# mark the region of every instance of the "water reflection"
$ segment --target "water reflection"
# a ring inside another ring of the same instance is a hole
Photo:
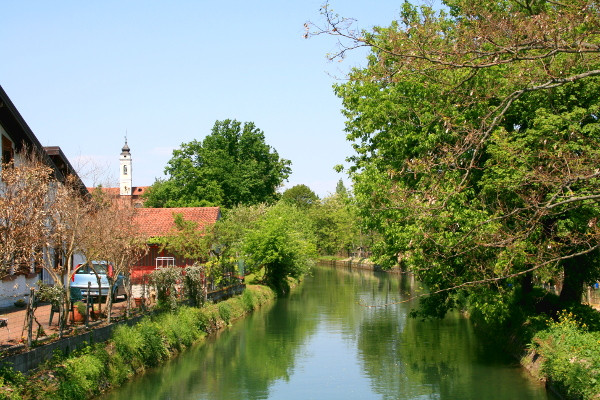
[[[369,272],[326,267],[320,268],[293,294],[258,312],[157,370],[105,397],[109,399],[366,399],[548,399],[543,387],[527,378],[513,363],[484,348],[476,338],[468,321],[453,315],[441,321],[423,321],[407,318],[411,303],[398,303],[417,287],[407,278]]]

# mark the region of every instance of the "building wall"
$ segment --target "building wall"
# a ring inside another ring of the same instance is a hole
[[[0,297],[0,307],[8,307],[13,306],[13,304],[16,300],[21,299],[27,301],[31,287],[37,287],[36,284],[41,279],[40,275],[36,273],[33,273],[29,275],[15,275],[13,280],[0,280],[0,293],[2,294]]]

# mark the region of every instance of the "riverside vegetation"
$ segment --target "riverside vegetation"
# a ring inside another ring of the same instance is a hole
[[[600,394],[600,372],[591,356],[598,354],[599,343],[585,338],[600,328],[586,320],[595,312],[580,305],[585,286],[600,281],[600,100],[600,16],[596,2],[589,0],[554,1],[550,0],[444,0],[440,8],[403,1],[396,19],[388,25],[359,30],[354,19],[337,16],[328,2],[321,8],[323,21],[306,25],[306,36],[332,37],[338,46],[329,57],[340,60],[359,47],[369,52],[364,66],[354,68],[333,89],[342,102],[347,136],[356,152],[348,160],[356,205],[365,226],[380,236],[372,247],[374,261],[383,266],[399,264],[429,288],[430,294],[422,299],[418,316],[443,317],[450,309],[466,310],[480,328],[508,334],[519,330],[522,345],[532,339],[547,358],[543,368],[555,385],[576,397],[597,398]],[[562,283],[558,299],[538,292],[536,286],[552,282]],[[565,309],[578,323],[569,324],[569,334],[558,340]],[[578,372],[587,366],[590,374]],[[570,357],[560,355],[567,348]]]
[[[275,298],[275,292],[265,286],[249,285],[243,294],[220,303],[206,305],[201,308],[182,306],[174,311],[146,317],[138,324],[131,327],[123,325],[118,327],[109,341],[105,343],[92,344],[75,352],[67,357],[57,355],[29,377],[8,368],[3,368],[0,378],[0,399],[22,400],[33,399],[87,399],[119,385],[148,368],[154,367],[196,343],[208,334],[214,332]]]

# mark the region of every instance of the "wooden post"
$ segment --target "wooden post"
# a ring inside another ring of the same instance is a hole
[[[146,274],[143,274],[142,277],[142,293],[141,297],[142,299],[141,308],[143,314],[146,310],[145,308],[146,298]]]
[[[33,327],[33,306],[35,294],[35,290],[34,288],[30,288],[30,295],[28,304],[27,309],[27,321],[28,327],[27,346],[29,349],[32,345]]]
[[[88,287],[86,297],[86,306],[85,325],[87,329],[89,326],[90,303],[90,298],[91,284],[88,280]]]

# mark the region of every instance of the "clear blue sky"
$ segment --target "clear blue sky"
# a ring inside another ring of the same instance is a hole
[[[107,177],[115,185],[118,172],[118,159],[126,131],[132,154],[134,186],[151,185],[157,177],[164,177],[163,170],[174,149],[182,143],[205,138],[215,121],[229,118],[253,122],[265,132],[267,143],[276,149],[281,157],[291,160],[293,172],[285,187],[306,183],[321,197],[333,191],[338,180],[347,178],[331,169],[352,153],[351,145],[346,141],[340,100],[334,96],[331,85],[352,67],[364,63],[362,55],[342,63],[327,62],[325,55],[335,49],[335,39],[326,37],[302,38],[305,21],[320,22],[321,0],[197,1],[108,0],[104,1],[3,1],[0,16],[0,83],[43,145],[59,145],[74,165],[93,165],[103,170],[102,176],[84,174],[85,184],[105,183]],[[356,18],[361,28],[388,24],[398,16],[401,1],[377,0],[332,0],[331,5],[338,14]]]

